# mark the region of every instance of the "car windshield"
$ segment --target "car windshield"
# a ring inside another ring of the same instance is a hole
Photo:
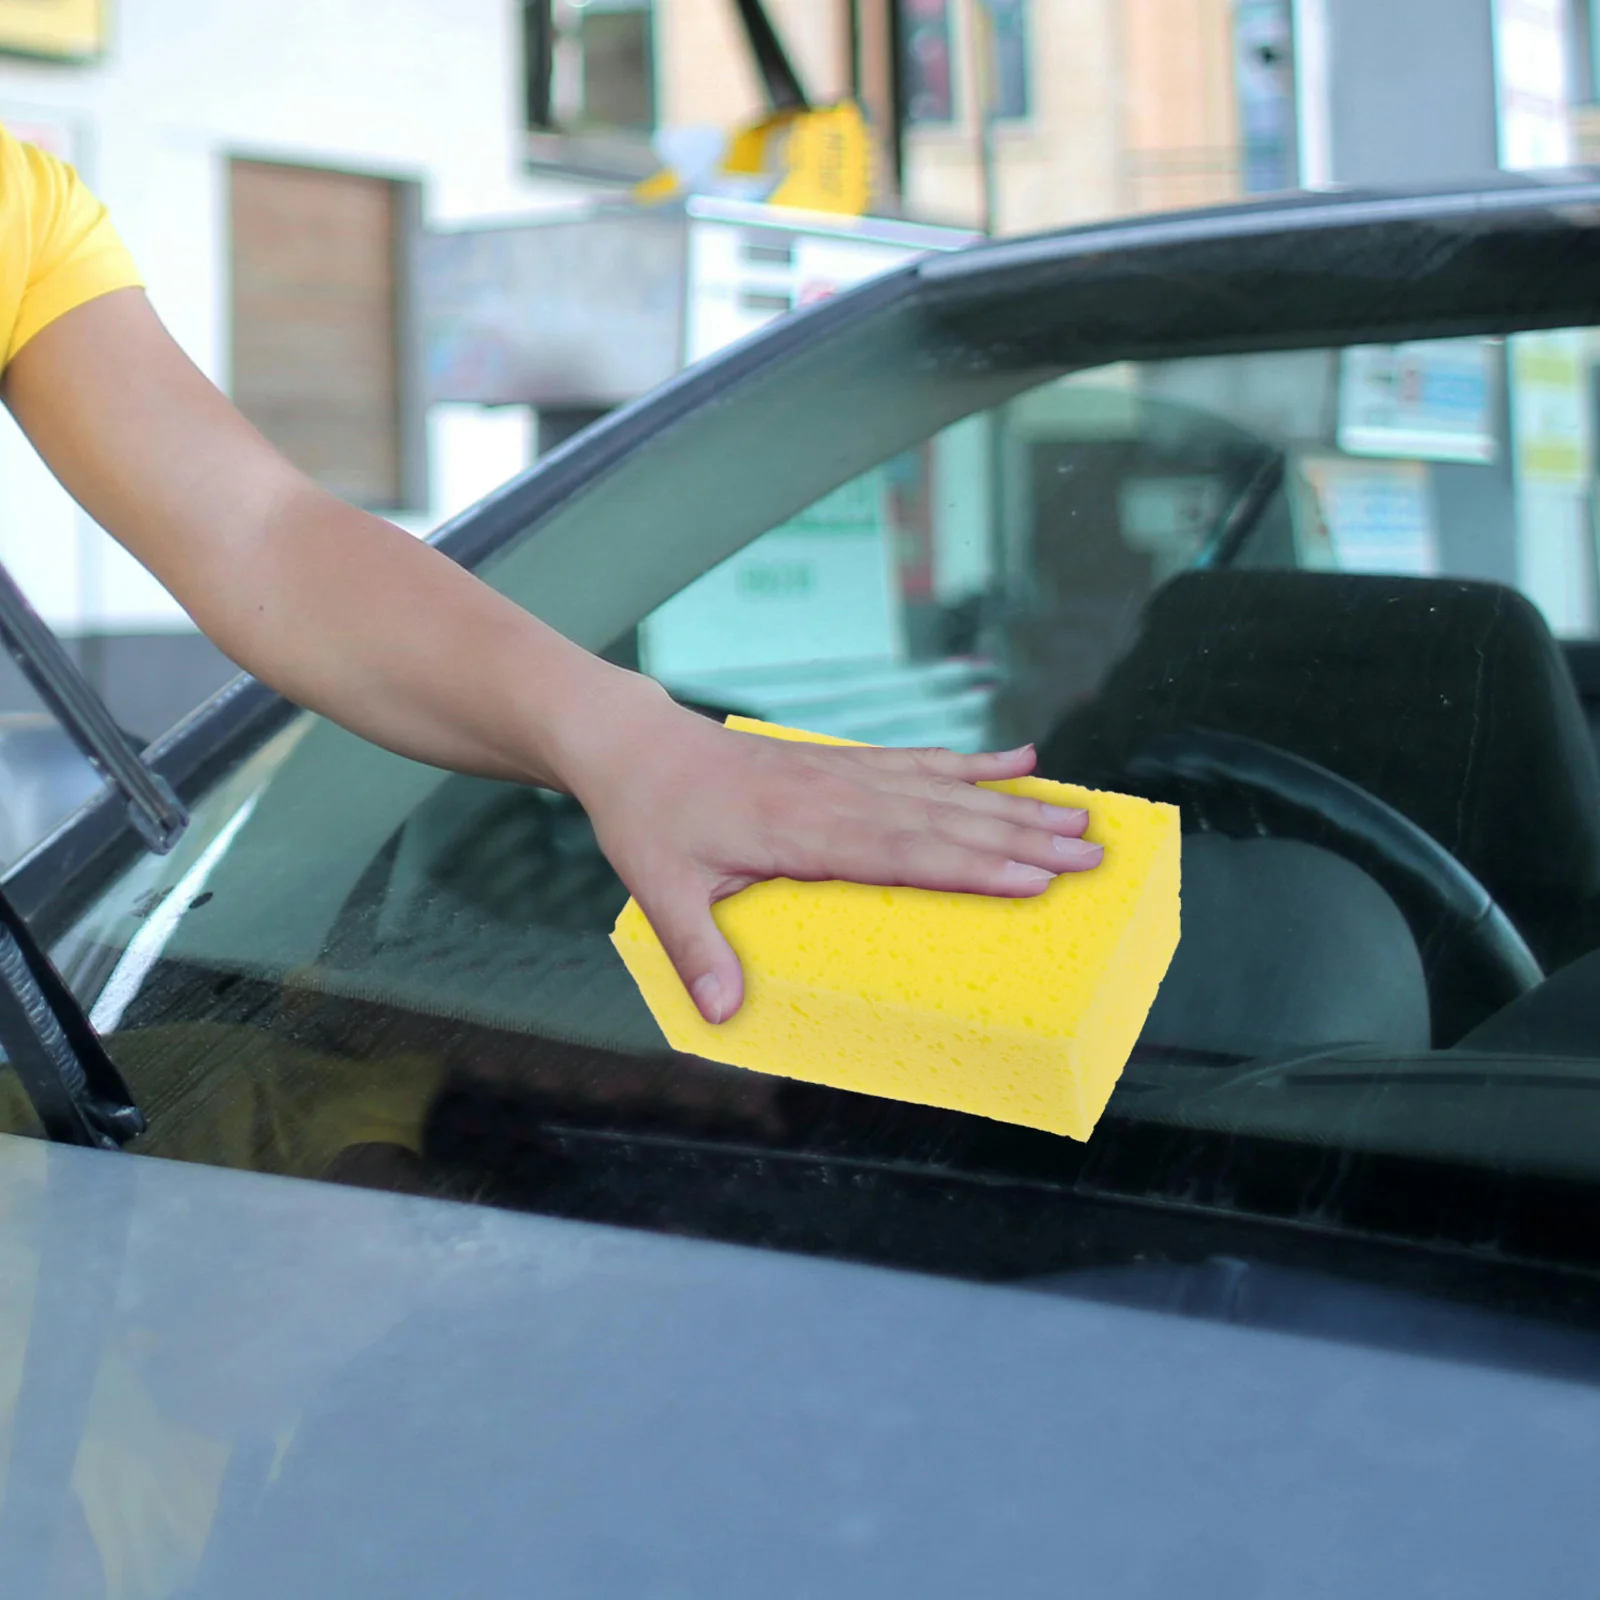
[[[1596,485],[1588,438],[1600,346],[1589,328],[1511,334],[1491,321],[1451,337],[1078,366],[961,346],[913,310],[891,305],[663,427],[479,564],[488,582],[584,643],[651,673],[687,702],[880,744],[999,748],[1036,740],[1044,776],[1178,801],[1185,815],[1183,941],[1134,1056],[1090,1145],[673,1057],[607,938],[626,896],[576,804],[552,794],[441,773],[394,757],[310,715],[299,715],[200,800],[179,851],[136,861],[88,905],[54,948],[149,1116],[148,1153],[313,1177],[353,1175],[442,1193],[820,1248],[897,1254],[875,1172],[1070,1184],[1116,1168],[1132,1193],[1191,1139],[1290,1153],[1289,1172],[1323,1171],[1327,1155],[1529,1174],[1592,1189],[1600,1175],[1600,776],[1596,762]],[[983,1271],[1027,1232],[1015,1216],[971,1248]],[[922,1257],[946,1264],[966,1248],[949,1229]],[[841,1221],[847,1168],[862,1210]],[[10,1126],[30,1125],[13,1089]]]

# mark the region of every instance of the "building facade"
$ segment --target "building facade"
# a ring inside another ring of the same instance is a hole
[[[760,112],[763,93],[730,0],[289,0],[202,6],[182,0],[0,0],[0,120],[74,160],[108,203],[147,275],[154,304],[185,349],[275,441],[330,487],[420,533],[517,472],[536,450],[537,420],[525,409],[422,404],[405,243],[417,227],[528,213],[627,190],[657,166],[660,130],[732,126]],[[1600,149],[1594,134],[1600,0],[765,0],[814,99],[858,98],[875,127],[883,211],[1011,234],[1308,185],[1451,182]],[[152,735],[229,672],[160,588],[65,497],[9,422],[0,416],[0,556],[83,659],[131,729]]]
[[[574,191],[529,171],[524,160],[520,15],[511,0],[385,0],[381,8],[348,0],[231,0],[219,6],[184,0],[10,1],[0,11],[0,121],[74,161],[107,204],[146,277],[153,304],[182,346],[274,439],[330,486],[420,532],[524,466],[530,450],[527,414],[438,408],[423,416],[414,402],[405,295],[406,231],[427,222],[512,213],[560,202]],[[78,643],[85,664],[133,732],[152,736],[230,673],[163,590],[63,494],[7,417],[0,416],[0,555],[53,627]],[[61,36],[27,31],[50,12],[61,13]],[[337,449],[318,449],[332,419]],[[91,32],[70,33],[81,12]],[[0,707],[20,703],[13,684]]]
[[[1015,233],[1116,214],[1225,199],[1245,185],[1235,48],[1258,22],[1259,3],[1236,14],[1235,0],[768,0],[768,8],[814,98],[824,101],[855,94],[867,107],[878,132],[885,205],[924,220]],[[729,0],[666,0],[657,7],[656,67],[664,122],[729,124],[757,113],[762,100]],[[1279,0],[1266,0],[1269,19]]]

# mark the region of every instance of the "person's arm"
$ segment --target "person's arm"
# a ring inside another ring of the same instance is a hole
[[[1081,839],[1085,815],[973,786],[1031,771],[1033,750],[982,756],[819,747],[735,733],[675,704],[656,683],[598,660],[403,530],[323,493],[280,456],[178,349],[140,290],[117,290],[65,314],[25,344],[0,380],[0,394],[54,473],[83,507],[161,581],[226,655],[289,698],[398,753],[445,768],[550,787],[572,793],[590,814],[603,850],[640,904],[707,1019],[725,1021],[743,1001],[740,967],[709,913],[713,902],[763,878],[838,879],[1019,897],[1038,894],[1058,872],[1094,867],[1102,852]]]

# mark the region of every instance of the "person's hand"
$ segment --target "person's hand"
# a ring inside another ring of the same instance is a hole
[[[1093,869],[1103,858],[1102,848],[1083,839],[1087,813],[977,787],[978,782],[1024,777],[1036,764],[1032,747],[1004,754],[967,756],[944,751],[839,747],[778,740],[728,729],[676,705],[653,685],[594,710],[585,747],[564,773],[568,787],[586,808],[605,853],[642,909],[704,1017],[715,1024],[729,1019],[743,1003],[740,963],[710,914],[713,903],[765,879],[840,880],[1020,898],[1038,895],[1061,873]]]

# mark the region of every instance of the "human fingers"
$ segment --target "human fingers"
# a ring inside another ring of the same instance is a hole
[[[905,773],[928,778],[948,778],[969,784],[998,781],[1029,775],[1038,762],[1035,747],[1029,744],[1010,751],[972,754],[955,752],[943,747],[900,748],[855,746],[837,747],[812,746],[813,749],[830,748],[846,751],[861,764],[872,770]]]
[[[683,872],[636,893],[635,898],[701,1015],[709,1022],[717,1025],[734,1015],[743,1003],[743,980],[739,960],[712,917],[710,890],[694,873]]]
[[[943,775],[927,775],[919,771],[900,769],[881,773],[872,771],[866,781],[884,792],[907,796],[928,803],[950,804],[975,814],[1007,822],[1016,826],[1074,838],[1081,837],[1089,826],[1089,812],[1079,807],[1059,805],[1025,796],[975,786],[969,782]]]
[[[837,783],[813,790],[803,816],[767,835],[760,875],[788,877],[806,881],[837,880],[876,885],[914,887],[1007,897],[1026,897],[1042,892],[1067,863],[1046,848],[1055,836],[910,795],[876,792],[859,784]],[[1024,844],[1020,861],[1009,854],[1009,846]],[[1077,851],[1082,841],[1066,840]]]
[[[1043,868],[1052,873],[1088,871],[1099,865],[1105,856],[1103,846],[1081,837],[1082,824],[1076,834],[1057,833],[1029,822],[1014,822],[1004,815],[987,813],[958,802],[930,803],[925,810],[929,829],[940,839],[976,854]],[[1087,813],[1079,813],[1086,825]]]

